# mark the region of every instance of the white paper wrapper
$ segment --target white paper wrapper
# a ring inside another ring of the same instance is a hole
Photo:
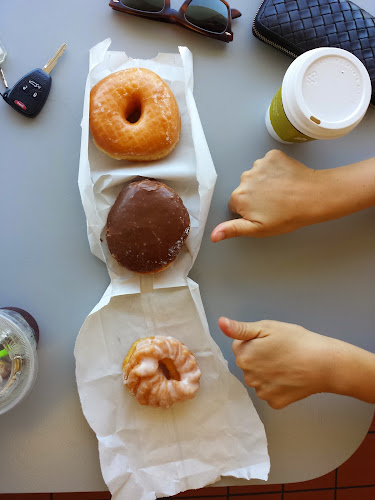
[[[223,476],[268,479],[269,459],[264,428],[244,387],[229,371],[221,352],[211,337],[197,284],[187,277],[199,250],[216,178],[216,174],[204,135],[193,97],[193,75],[192,56],[188,48],[180,47],[179,54],[160,54],[152,60],[134,60],[124,53],[107,51],[111,42],[107,39],[90,50],[90,68],[85,92],[79,177],[79,187],[87,219],[88,235],[91,251],[106,263],[112,281],[101,300],[86,319],[79,333],[75,348],[77,385],[84,414],[98,438],[100,459],[103,476],[115,500],[150,500],[205,486],[219,480]],[[166,158],[157,162],[133,163],[111,159],[96,148],[89,133],[88,115],[90,88],[110,73],[130,67],[145,67],[155,72],[168,83],[178,102],[182,121],[181,138],[175,150]],[[108,213],[123,185],[138,176],[157,178],[172,187],[181,197],[190,214],[191,230],[185,245],[175,262],[163,273],[141,276],[120,267],[109,253],[105,240],[105,226]],[[167,410],[142,407],[128,392],[122,383],[122,362],[134,340],[153,335],[170,335],[185,343],[196,356],[202,373],[200,390],[193,400],[176,404]]]

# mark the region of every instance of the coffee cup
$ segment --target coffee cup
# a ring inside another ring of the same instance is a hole
[[[353,130],[363,118],[368,108],[371,96],[371,81],[367,70],[361,61],[351,53],[343,49],[328,47],[320,47],[306,52],[293,61],[286,72],[281,86],[275,95],[266,113],[266,127],[271,136],[276,140],[282,143],[301,143],[319,139],[334,139],[343,136]]]

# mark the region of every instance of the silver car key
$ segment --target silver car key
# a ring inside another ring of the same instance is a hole
[[[0,76],[3,82],[5,87],[8,88],[8,85],[3,71],[1,66],[5,60],[6,56],[7,56],[7,52],[0,40]]]

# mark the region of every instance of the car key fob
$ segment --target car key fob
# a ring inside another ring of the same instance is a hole
[[[7,89],[2,95],[3,99],[14,109],[23,115],[32,118],[38,115],[46,101],[50,91],[52,80],[50,73],[65,50],[67,45],[64,43],[57,51],[53,57],[47,62],[43,68],[38,68],[28,73],[24,76],[15,84],[11,90]]]
[[[52,80],[51,76],[39,68],[28,73],[17,82],[12,89],[3,93],[3,99],[13,108],[20,113],[31,118],[36,116],[42,109],[46,101],[50,91]]]

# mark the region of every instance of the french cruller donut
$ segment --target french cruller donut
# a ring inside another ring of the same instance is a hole
[[[130,392],[140,404],[155,407],[168,408],[175,402],[188,400],[193,398],[198,390],[201,373],[196,358],[183,343],[172,337],[166,336],[155,336],[138,340],[131,347],[123,363],[123,380]]]
[[[91,90],[89,120],[90,130],[96,145],[99,149],[111,157],[124,160],[139,161],[157,160],[167,156],[175,147],[179,139],[181,127],[180,115],[176,99],[167,84],[156,74],[148,69],[140,68],[131,68],[110,74],[95,85]]]

